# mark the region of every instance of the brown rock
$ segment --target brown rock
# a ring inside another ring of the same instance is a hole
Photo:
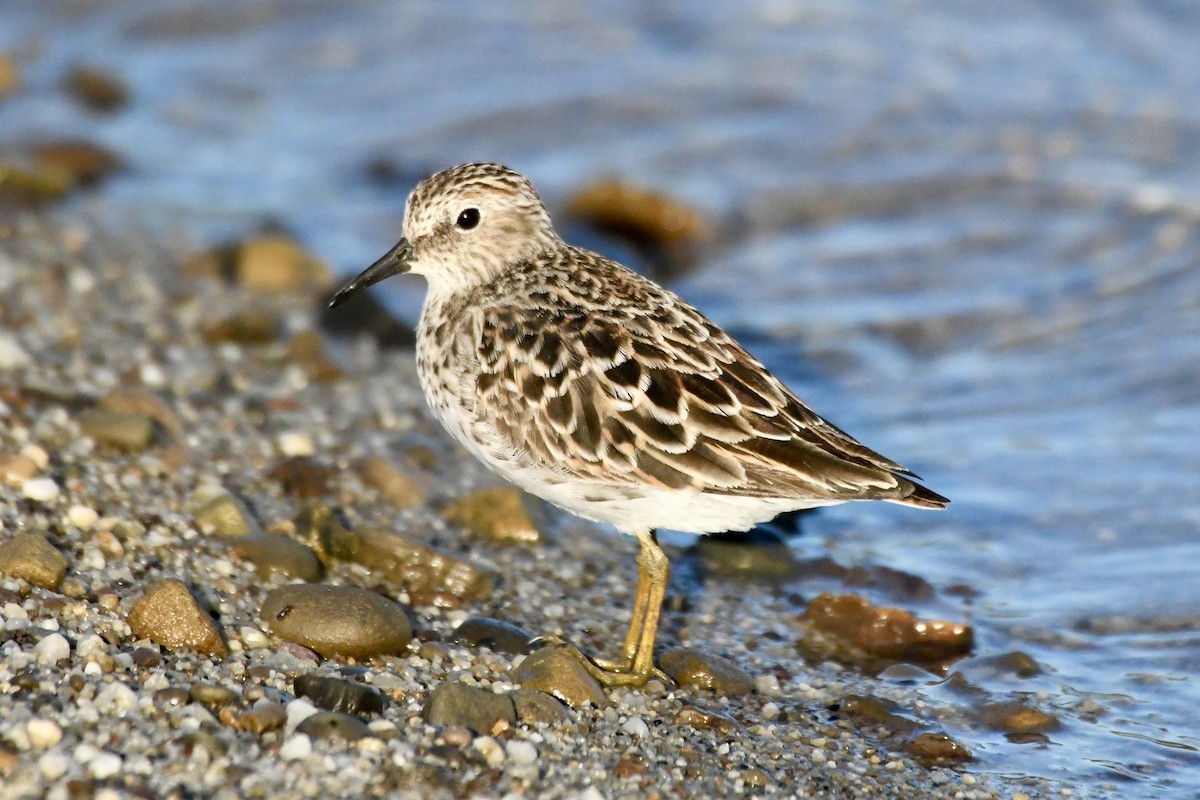
[[[477,534],[493,541],[503,543],[535,543],[540,541],[541,535],[524,504],[524,492],[514,487],[506,487],[481,490],[465,496],[446,509],[444,516],[449,523],[460,525]]]
[[[801,618],[801,623],[824,639],[804,643],[816,647],[826,646],[819,656],[854,663],[872,663],[902,661],[927,665],[937,665],[968,653],[973,645],[973,632],[970,626],[941,621],[922,622],[909,612],[899,609],[872,606],[866,599],[856,595],[835,595],[826,593],[814,598]]]
[[[356,717],[339,712],[323,711],[311,715],[297,725],[296,732],[305,734],[316,740],[329,740],[352,741],[371,736],[370,728],[361,720]]]
[[[463,560],[406,536],[378,529],[351,530],[344,526],[327,506],[310,506],[297,518],[297,530],[308,533],[307,540],[314,541],[314,549],[325,557],[352,561],[369,566],[374,575],[408,591],[415,605],[429,604],[452,607],[488,599],[494,591],[497,578],[496,572]]]
[[[171,437],[178,437],[182,432],[183,426],[178,416],[168,403],[157,395],[147,390],[138,388],[119,388],[109,391],[97,400],[97,407],[104,410],[127,414],[146,416],[153,420],[164,433]]]
[[[662,670],[680,685],[713,691],[719,695],[738,695],[750,693],[754,686],[753,678],[729,659],[690,648],[673,648],[664,652],[659,660]]]
[[[155,441],[155,423],[150,417],[140,414],[118,412],[101,409],[92,409],[84,413],[79,420],[80,430],[97,442],[127,452],[136,453],[147,449]]]
[[[19,91],[22,85],[20,70],[14,58],[10,54],[4,53],[0,55],[0,98],[5,98]]]
[[[227,688],[218,685],[200,682],[191,685],[189,692],[189,698],[193,701],[201,704],[211,709],[218,709],[235,703],[238,698],[235,692]]]
[[[311,255],[292,239],[275,234],[249,236],[241,241],[228,243],[208,252],[192,257],[183,266],[185,273],[193,276],[208,275],[230,281],[250,290],[264,294],[327,289],[332,283],[332,276],[327,266]]]
[[[422,716],[430,724],[442,726],[463,726],[479,734],[489,734],[500,720],[511,726],[516,724],[516,713],[512,699],[508,695],[495,693],[485,689],[460,683],[443,683],[431,692],[422,710]]]
[[[73,185],[70,176],[61,170],[37,164],[19,163],[8,159],[0,158],[0,198],[6,198],[23,205],[34,206],[62,199],[67,196]]]
[[[213,489],[209,487],[202,487],[191,498],[195,519],[202,530],[214,532],[219,535],[227,537],[262,537],[266,535],[257,521],[243,501],[235,495],[223,489]]]
[[[756,580],[781,581],[794,577],[800,572],[800,566],[793,551],[782,537],[764,529],[742,534],[700,536],[694,548],[705,566],[706,572],[717,575]]]
[[[17,534],[0,545],[0,574],[24,580],[33,585],[53,591],[59,587],[69,565],[66,557],[58,550],[41,534],[26,532]]]
[[[559,646],[548,646],[540,649],[529,655],[511,673],[512,680],[527,689],[541,691],[558,698],[573,708],[579,708],[588,702],[596,707],[603,707],[611,704],[600,685],[587,671],[577,658]]]
[[[275,341],[281,328],[280,320],[272,313],[265,310],[248,309],[234,312],[221,318],[207,321],[201,325],[201,334],[208,344],[231,343],[250,345],[265,344]]]
[[[924,732],[915,736],[903,748],[916,760],[926,766],[931,766],[949,763],[963,763],[975,760],[968,750],[945,733],[937,732]]]
[[[79,104],[92,111],[100,113],[111,113],[124,107],[129,102],[129,91],[123,80],[114,73],[96,65],[79,63],[71,67],[64,79],[63,88]]]
[[[707,730],[714,730],[723,734],[734,734],[743,730],[743,726],[736,720],[726,714],[709,709],[705,709],[689,704],[684,704],[675,717],[676,724]]]
[[[40,470],[34,461],[22,455],[7,454],[0,456],[0,478],[11,485],[18,486],[37,476]]]
[[[1061,725],[1056,717],[1026,705],[1019,701],[1004,702],[987,704],[980,711],[981,720],[991,728],[1009,734],[1043,733],[1055,730]]]
[[[32,156],[44,169],[55,171],[65,176],[71,184],[84,187],[95,185],[121,169],[123,165],[121,158],[112,151],[92,142],[80,139],[61,139],[50,141],[40,142],[32,147]]]
[[[15,769],[20,760],[20,754],[16,747],[5,741],[0,741],[0,777],[7,778]]]
[[[660,274],[676,274],[692,264],[699,248],[714,238],[713,227],[704,216],[675,200],[655,191],[633,186],[620,180],[603,180],[586,187],[575,196],[569,207],[570,213],[600,231],[626,240],[654,262]]]
[[[188,650],[223,658],[229,653],[220,630],[215,621],[203,611],[185,585],[177,579],[169,579],[152,586],[131,608],[127,621],[136,636],[149,639],[170,650]]]
[[[457,627],[450,637],[453,642],[471,647],[486,647],[497,653],[515,654],[526,654],[532,651],[531,641],[535,638],[531,633],[513,624],[500,620],[485,617],[473,616],[466,620]]]
[[[296,333],[288,344],[288,359],[302,368],[308,380],[323,382],[338,380],[342,377],[342,370],[330,360],[325,351],[324,344],[319,334],[315,331],[307,330]]]
[[[344,586],[296,584],[273,590],[265,599],[261,612],[264,623],[281,639],[307,647],[325,657],[342,656],[357,658],[367,658],[378,655],[394,655],[405,651],[412,638],[411,622],[401,607],[389,599],[360,587]]]
[[[301,543],[282,535],[263,534],[254,536],[235,538],[230,545],[234,554],[251,562],[260,576],[266,577],[273,573],[302,580],[309,583],[317,582],[324,576],[324,568],[319,558],[310,548]]]
[[[375,456],[363,459],[356,464],[356,469],[360,477],[366,485],[376,490],[393,506],[400,509],[417,508],[425,502],[425,493],[419,484],[387,459]]]
[[[520,688],[511,693],[518,720],[525,725],[546,724],[556,726],[566,724],[572,721],[571,713],[564,704],[554,697],[544,692],[526,688]]]
[[[892,701],[867,695],[850,695],[840,702],[842,714],[857,720],[864,725],[881,727],[890,734],[910,734],[919,728],[918,723],[900,714],[898,705]]]
[[[335,474],[335,469],[306,456],[292,456],[283,459],[272,468],[269,474],[271,478],[279,482],[287,495],[302,500],[313,499],[329,493],[330,483]]]
[[[282,728],[286,724],[287,716],[285,707],[278,703],[266,703],[240,715],[236,719],[236,729],[261,735],[261,734]]]

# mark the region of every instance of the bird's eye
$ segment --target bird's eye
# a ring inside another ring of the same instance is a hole
[[[465,230],[470,230],[477,226],[480,220],[480,211],[476,208],[472,207],[463,210],[459,215],[456,221],[457,226]]]

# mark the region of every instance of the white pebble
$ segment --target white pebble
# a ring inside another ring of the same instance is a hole
[[[108,752],[101,752],[91,760],[89,768],[91,775],[98,780],[103,780],[114,776],[120,773],[123,765],[121,757],[114,753]]]
[[[167,382],[167,377],[162,367],[157,364],[148,362],[143,364],[140,368],[140,378],[142,383],[149,388],[154,389],[160,389],[166,386]]]
[[[50,478],[34,478],[24,482],[22,486],[22,492],[25,497],[40,502],[47,502],[52,500],[57,497],[60,491],[56,482]]]
[[[50,458],[46,450],[35,444],[29,444],[21,449],[21,455],[33,462],[39,470],[44,470],[49,466]]]
[[[71,760],[63,753],[57,750],[53,750],[45,753],[39,758],[38,763],[39,770],[44,778],[49,781],[54,781],[66,774],[71,765]]]
[[[137,695],[131,688],[120,682],[113,682],[103,687],[96,695],[94,705],[104,714],[117,715],[135,708],[137,701]]]
[[[309,758],[312,753],[312,745],[311,740],[307,734],[296,734],[291,737],[280,747],[279,756],[285,760],[303,760]]]
[[[758,675],[754,680],[755,689],[760,694],[767,697],[779,697],[782,693],[778,679],[775,675],[772,674]]]
[[[29,721],[26,725],[26,734],[32,747],[39,749],[45,749],[55,746],[61,741],[63,734],[62,728],[57,723],[46,719],[37,718]]]
[[[95,746],[87,742],[83,742],[76,746],[72,752],[73,759],[78,765],[87,765],[102,752]]]
[[[259,628],[252,626],[244,626],[239,629],[240,638],[246,649],[258,649],[265,648],[270,646],[270,639]]]
[[[648,725],[641,716],[636,715],[628,717],[622,724],[620,729],[639,738],[644,738],[648,736],[650,732]]]
[[[315,452],[315,446],[312,439],[307,433],[292,431],[281,433],[277,439],[277,446],[282,454],[289,457],[306,456],[312,456]]]
[[[574,800],[606,800],[605,796],[594,786],[589,786],[588,788],[580,792],[570,796]]]
[[[530,742],[518,740],[513,740],[506,743],[505,750],[510,761],[514,764],[520,766],[526,766],[531,765],[536,762],[538,755],[536,747]]]
[[[28,614],[22,606],[16,603],[8,602],[0,609],[0,615],[7,620],[28,620]]]
[[[0,371],[10,371],[26,367],[32,362],[29,355],[12,334],[0,333]]]
[[[479,752],[484,758],[488,765],[492,767],[498,767],[505,759],[505,751],[497,741],[497,740],[490,736],[481,736],[473,740],[472,747]]]
[[[318,712],[318,709],[311,703],[305,699],[299,698],[288,703],[286,707],[286,712],[287,718],[286,729],[290,731],[294,730],[296,726],[312,715]]]
[[[33,647],[33,653],[39,663],[48,665],[52,665],[70,658],[70,645],[66,638],[60,633],[54,633],[46,636]]]
[[[72,505],[67,513],[67,520],[73,526],[82,531],[89,531],[99,520],[99,516],[97,511],[90,507],[81,505]]]
[[[769,702],[763,705],[762,711],[763,717],[768,720],[774,720],[780,715],[781,711],[780,706],[773,702]]]
[[[85,637],[78,642],[76,648],[77,657],[85,660],[94,659],[106,654],[109,646],[103,638],[96,634],[92,634]]]

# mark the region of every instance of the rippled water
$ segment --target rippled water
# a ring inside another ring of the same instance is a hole
[[[96,139],[125,155],[131,170],[82,203],[92,213],[212,239],[275,217],[346,272],[365,265],[395,240],[405,193],[415,179],[448,164],[484,158],[507,161],[533,178],[553,207],[595,176],[617,175],[669,191],[718,220],[724,245],[674,286],[736,334],[818,408],[861,439],[914,468],[956,502],[941,516],[876,505],[831,509],[813,517],[795,546],[851,563],[871,562],[921,575],[940,589],[966,583],[974,598],[942,593],[936,608],[977,626],[979,657],[1023,649],[1044,671],[1024,681],[971,676],[1000,699],[1027,696],[1063,721],[1045,742],[1018,743],[965,723],[947,726],[980,757],[976,770],[1065,779],[1085,796],[1194,796],[1200,790],[1197,668],[1200,664],[1200,455],[1200,6],[1183,0],[1099,7],[1087,2],[785,2],[631,5],[609,2],[571,10],[552,3],[232,2],[186,3],[8,0],[0,20],[0,43],[24,64],[25,93],[0,104],[0,134],[6,142],[70,133]],[[56,86],[67,64],[82,57],[111,67],[129,79],[135,102],[122,114],[96,119],[66,102]],[[393,180],[369,179],[367,165],[381,156],[392,160]],[[931,676],[929,698],[950,707],[963,702]],[[396,304],[411,314],[422,287],[394,288]]]

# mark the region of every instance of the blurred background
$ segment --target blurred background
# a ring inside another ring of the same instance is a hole
[[[867,443],[916,470],[955,503],[941,516],[875,506],[830,509],[806,519],[791,551],[916,575],[929,590],[900,598],[904,607],[974,624],[976,655],[942,673],[888,669],[878,679],[920,686],[978,760],[968,770],[1069,779],[1083,796],[1191,796],[1200,791],[1200,672],[1200,454],[1200,5],[1185,0],[1136,3],[824,0],[670,3],[397,3],[386,0],[214,0],[210,2],[5,0],[0,34],[0,215],[32,204],[200,249],[265,229],[285,231],[341,273],[358,272],[399,238],[405,194],[426,174],[466,160],[501,160],[533,179],[570,240],[595,247],[658,276],[729,330],[819,411]],[[401,319],[414,320],[424,286],[396,281],[380,292]],[[1043,714],[1029,725],[994,724],[977,709],[1009,703]]]

